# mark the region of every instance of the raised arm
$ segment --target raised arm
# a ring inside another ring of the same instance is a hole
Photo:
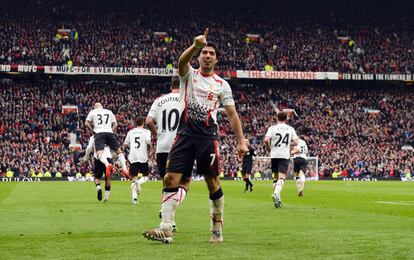
[[[179,58],[178,62],[179,76],[184,77],[188,72],[190,68],[190,64],[189,64],[192,58],[197,51],[199,49],[207,45],[207,38],[209,31],[207,27],[203,35],[200,35],[195,38],[194,43],[183,52]]]

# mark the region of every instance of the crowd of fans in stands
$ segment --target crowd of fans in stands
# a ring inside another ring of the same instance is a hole
[[[414,91],[411,87],[349,86],[311,86],[300,83],[263,82],[252,84],[232,84],[233,93],[238,111],[243,123],[243,129],[259,156],[269,156],[263,146],[263,137],[268,127],[275,122],[276,108],[282,110],[286,108],[293,109],[297,113],[288,122],[297,129],[298,134],[308,143],[311,156],[318,156],[321,164],[320,175],[327,177],[337,174],[344,176],[370,175],[376,177],[393,177],[414,169],[414,152],[401,149],[404,144],[411,144],[414,137],[414,103],[412,99]],[[108,81],[90,81],[86,82],[5,80],[0,80],[0,108],[2,112],[0,118],[0,172],[4,175],[8,169],[13,170],[15,176],[30,176],[32,172],[51,172],[52,176],[57,172],[70,176],[78,172],[84,174],[91,169],[90,163],[84,164],[80,162],[81,152],[69,150],[70,134],[76,134],[76,141],[86,147],[90,134],[84,126],[85,118],[95,102],[102,102],[104,106],[115,113],[119,124],[118,132],[119,138],[123,141],[128,130],[134,126],[134,118],[139,115],[146,115],[154,99],[169,89],[168,83],[119,83]],[[223,111],[218,115],[223,171],[225,175],[235,175],[240,162],[235,154],[235,139],[225,115]],[[62,105],[77,105],[78,113],[62,114]],[[262,172],[268,171],[269,165],[262,163],[258,170]],[[151,159],[155,167],[154,154]]]
[[[176,0],[170,3],[151,1],[103,1],[98,5],[84,1],[69,1],[64,3],[53,0],[33,1],[7,1],[0,12],[0,64],[95,66],[175,67],[179,55],[193,40],[194,36],[201,33],[206,26],[210,28],[209,40],[217,43],[221,52],[218,70],[263,70],[267,64],[269,69],[299,71],[328,71],[370,73],[414,73],[414,38],[412,32],[413,25],[412,16],[394,15],[389,8],[381,8],[380,3],[364,8],[358,3],[347,3],[344,7],[337,3],[333,6],[326,3],[303,7],[292,10],[282,4],[273,9],[274,3],[264,0],[259,3],[244,1],[233,3],[217,3],[219,8],[211,8],[205,5],[213,3],[196,2],[189,5]],[[58,37],[57,33],[60,28],[72,30],[78,36],[67,39]],[[258,34],[259,38],[248,38],[246,34]],[[187,19],[177,19],[177,17],[191,17]],[[193,15],[202,11],[204,15]]]

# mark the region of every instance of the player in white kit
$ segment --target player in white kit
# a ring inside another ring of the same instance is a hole
[[[282,207],[281,194],[285,180],[286,179],[289,165],[291,152],[291,146],[297,145],[298,137],[294,128],[286,124],[287,118],[287,114],[283,112],[279,112],[277,116],[278,120],[277,124],[270,127],[267,131],[264,141],[267,149],[271,154],[271,167],[274,179],[273,190],[272,196],[275,207],[278,208]]]
[[[239,156],[243,156],[249,150],[245,144],[241,124],[235,106],[230,85],[225,80],[214,73],[214,67],[220,58],[217,47],[211,43],[207,43],[208,29],[203,34],[196,37],[193,44],[182,53],[178,62],[180,81],[180,91],[183,110],[177,132],[177,136],[168,155],[167,172],[164,179],[165,185],[162,196],[162,220],[159,227],[142,232],[145,238],[171,244],[173,240],[172,230],[179,199],[179,186],[181,179],[190,177],[195,160],[197,164],[197,174],[204,176],[209,192],[210,216],[210,243],[223,243],[223,222],[224,196],[219,177],[220,169],[220,157],[218,139],[217,111],[219,107],[223,106],[231,127],[235,135]],[[198,53],[199,69],[195,69],[190,66],[190,62],[195,54]]]
[[[114,133],[116,130],[118,125],[115,117],[113,113],[109,109],[104,109],[101,103],[96,103],[93,110],[89,112],[87,117],[85,123],[86,128],[92,132],[95,138],[95,149],[99,160],[105,165],[106,169],[106,176],[108,177],[112,174],[113,164],[108,162],[107,158],[104,156],[103,151],[105,146],[109,146],[110,149],[116,151],[122,169],[121,172],[128,178],[128,170],[127,170],[125,157],[120,148],[121,144],[117,137]]]
[[[307,165],[308,148],[306,143],[303,139],[299,139],[297,145],[292,149],[291,154],[293,155],[294,161],[294,169],[296,185],[298,192],[298,196],[303,196],[304,187],[305,183],[305,176]]]
[[[180,80],[178,76],[173,76],[171,82],[171,92],[165,95],[158,97],[153,103],[146,119],[146,125],[157,138],[156,152],[157,166],[159,174],[163,181],[163,186],[165,186],[164,179],[166,172],[167,161],[170,150],[176,136],[177,131],[181,114],[183,109],[180,100]],[[179,187],[179,203],[182,203],[186,196],[189,186],[189,178],[182,178]],[[174,222],[173,227],[173,232],[178,231]],[[162,219],[161,209],[159,215]]]
[[[141,191],[141,185],[148,181],[151,177],[148,163],[149,158],[148,157],[151,147],[151,132],[147,129],[144,128],[144,117],[139,116],[136,120],[137,127],[133,128],[128,132],[123,145],[129,147],[128,161],[130,162],[130,175],[132,179],[131,189],[132,195],[132,205],[138,204],[138,196]],[[140,172],[143,176],[139,180],[137,179]]]
[[[104,202],[107,202],[109,198],[111,188],[111,184],[109,176],[106,176],[105,171],[106,173],[106,168],[104,164],[99,160],[95,148],[95,139],[92,135],[89,140],[88,145],[86,149],[84,157],[82,159],[83,162],[86,162],[89,158],[91,153],[93,152],[93,156],[94,160],[93,169],[94,176],[97,193],[97,198],[100,202],[102,199],[102,194],[101,181],[102,177],[105,177],[105,193]],[[110,149],[107,145],[103,150],[103,154],[107,159],[108,161],[112,161],[114,156],[116,159],[116,153],[111,153]]]

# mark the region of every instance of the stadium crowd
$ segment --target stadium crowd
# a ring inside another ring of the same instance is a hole
[[[398,177],[401,173],[414,170],[414,152],[401,149],[404,144],[413,144],[414,134],[414,103],[412,99],[414,88],[398,86],[388,87],[358,85],[333,87],[313,84],[273,82],[263,82],[252,84],[232,84],[233,93],[246,136],[250,139],[259,156],[268,156],[263,145],[263,137],[268,127],[275,122],[276,110],[293,109],[295,114],[289,121],[303,139],[307,141],[311,156],[318,156],[321,164],[320,177],[356,176]],[[48,80],[44,81],[11,80],[3,78],[0,82],[0,155],[1,161],[0,174],[4,175],[9,170],[13,171],[14,176],[30,176],[32,172],[51,172],[52,176],[59,172],[70,177],[81,171],[82,175],[91,170],[91,165],[79,162],[83,151],[70,151],[71,134],[76,135],[76,139],[85,149],[90,135],[84,125],[85,118],[94,103],[100,101],[107,108],[115,112],[119,125],[118,132],[119,138],[123,141],[128,130],[134,126],[134,118],[138,115],[146,115],[154,99],[163,93],[168,92],[169,86],[165,83],[134,82],[124,83],[108,81],[89,81],[85,82]],[[223,110],[218,116],[223,170],[225,175],[235,175],[240,162],[235,154],[235,140]],[[62,105],[77,105],[78,113],[62,113]],[[263,173],[268,172],[268,164],[262,164],[257,170]],[[155,166],[154,155],[151,163]]]
[[[58,65],[81,66],[98,66],[175,67],[180,53],[193,39],[195,33],[200,32],[206,27],[210,27],[209,40],[217,43],[221,52],[218,70],[259,70],[330,71],[364,73],[414,73],[414,40],[412,32],[413,22],[412,16],[396,15],[392,12],[393,8],[403,10],[404,6],[395,3],[392,8],[382,8],[378,5],[361,6],[360,2],[330,5],[322,2],[315,6],[299,6],[295,8],[283,5],[273,8],[274,3],[264,0],[259,3],[246,1],[216,3],[221,8],[210,8],[206,5],[215,3],[200,1],[189,5],[178,1],[169,2],[145,1],[103,1],[98,7],[87,1],[67,1],[63,3],[55,0],[8,1],[0,11],[0,64]],[[176,18],[199,10],[206,13],[202,16],[192,16],[190,20]],[[57,32],[62,28],[69,30],[68,36]],[[188,10],[183,10],[180,6],[186,6]]]

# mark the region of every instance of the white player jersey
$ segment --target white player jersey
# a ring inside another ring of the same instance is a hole
[[[156,153],[169,153],[174,139],[176,135],[179,123],[179,118],[182,112],[182,104],[180,101],[180,93],[169,93],[158,98],[154,101],[147,116],[154,118],[157,128],[157,140]]]
[[[232,91],[229,84],[222,78],[215,74],[207,76],[202,74],[199,70],[195,70],[190,66],[188,74],[183,77],[180,77],[180,88],[181,100],[184,104],[183,116],[180,120],[178,134],[201,138],[207,138],[218,139],[217,112],[220,106],[234,105],[235,103],[232,96]]]
[[[308,148],[306,142],[304,140],[300,139],[299,139],[297,147],[299,149],[299,153],[298,153],[294,155],[294,158],[300,157],[304,159],[307,159],[308,152]]]
[[[152,143],[151,142],[151,133],[148,129],[142,128],[135,128],[130,130],[127,134],[124,144],[128,145],[130,149],[129,152],[128,159],[130,163],[135,163],[137,162],[144,163],[148,162],[148,150],[147,145]]]
[[[89,155],[93,150],[93,157],[96,159],[98,159],[95,147],[95,140],[94,136],[91,136],[89,140],[88,145],[86,149],[86,154],[88,154]],[[111,159],[112,157],[112,153],[111,155],[110,148],[107,146],[106,145],[103,151],[103,152],[106,157],[107,158]]]
[[[265,136],[270,138],[271,148],[271,158],[290,159],[290,145],[292,141],[298,139],[298,137],[294,128],[284,123],[278,123],[278,124],[271,126],[268,130]]]
[[[116,123],[116,119],[114,115],[111,110],[105,109],[92,109],[94,110],[90,111],[86,119],[87,121],[91,121],[93,124],[93,131],[96,133],[106,132],[113,133],[112,128],[113,123]]]

